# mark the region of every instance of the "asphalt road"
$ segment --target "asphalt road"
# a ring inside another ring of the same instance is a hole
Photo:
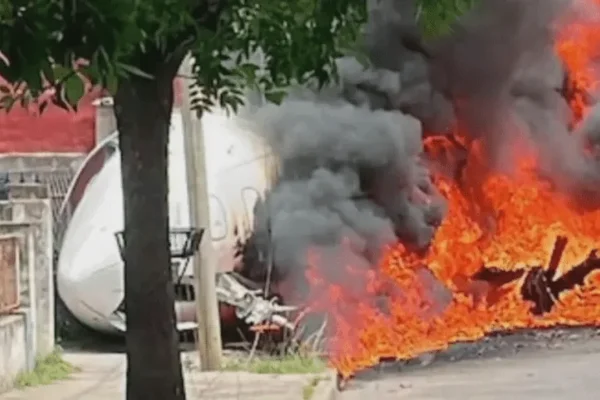
[[[362,400],[366,399],[379,400],[397,399],[426,400],[561,400],[568,399],[587,400],[598,399],[600,395],[600,338],[582,343],[573,343],[557,348],[547,348],[519,354],[453,362],[434,362],[426,367],[412,368],[401,367],[397,365],[384,367],[358,376],[347,383],[347,388],[339,394],[338,400]]]

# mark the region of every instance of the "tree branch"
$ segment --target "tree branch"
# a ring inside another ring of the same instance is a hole
[[[175,49],[165,56],[167,60],[178,59],[183,53],[183,58],[191,48],[192,44],[198,39],[198,34],[197,30],[198,26],[212,31],[216,31],[223,11],[228,4],[228,0],[202,0],[198,6],[191,10],[190,15],[196,22],[195,26],[190,27],[172,39],[167,41],[167,49]],[[178,63],[177,68],[180,67]]]
[[[53,96],[59,96],[61,88],[65,83],[67,81],[74,76],[79,72],[77,68],[73,68],[71,71],[62,78],[56,81],[49,83],[45,83],[42,88],[40,95],[32,100],[37,101],[40,96],[53,90]],[[12,99],[11,108],[18,100],[22,106],[25,106],[27,100],[30,93],[29,89],[27,87],[26,82],[22,81],[17,81],[13,88],[15,92],[19,92],[15,95],[6,94],[3,98],[10,95]],[[0,109],[10,110],[10,107],[3,107],[3,104],[0,100]],[[23,90],[18,90],[20,85],[24,85]]]

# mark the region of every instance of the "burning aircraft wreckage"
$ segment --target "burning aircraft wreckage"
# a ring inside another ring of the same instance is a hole
[[[449,34],[428,41],[419,36],[414,20],[414,2],[398,0],[371,0],[364,41],[371,64],[367,69],[352,57],[339,60],[341,84],[317,91],[294,89],[282,104],[253,108],[249,114],[278,160],[278,176],[254,209],[253,226],[248,237],[239,233],[237,274],[255,282],[272,282],[272,290],[282,295],[289,304],[307,304],[307,317],[294,326],[311,326],[310,315],[325,314],[328,318],[326,347],[332,364],[345,378],[384,359],[406,359],[448,347],[453,342],[477,340],[492,332],[563,325],[595,325],[600,323],[600,204],[600,105],[596,88],[600,55],[600,0],[479,0],[476,7],[458,20]],[[256,324],[272,314],[275,303],[255,296],[234,279],[220,280],[221,301],[234,305],[246,320]],[[81,287],[73,289],[67,274],[61,280],[59,266],[59,291],[74,313]],[[242,184],[251,178],[249,168],[239,169]],[[109,315],[120,301],[117,295],[105,307]],[[114,320],[104,324],[88,318],[100,328],[112,329]],[[107,235],[106,247],[115,245]]]
[[[245,273],[254,279],[264,279],[267,263],[258,260],[272,260],[274,281],[293,288],[291,301],[309,302],[311,310],[329,315],[327,349],[332,363],[345,378],[384,359],[406,359],[445,348],[454,342],[476,340],[491,332],[562,325],[595,325],[600,323],[600,243],[600,162],[597,154],[600,136],[600,108],[595,91],[597,58],[600,54],[600,0],[483,0],[456,23],[450,34],[429,41],[420,37],[405,17],[410,1],[376,0],[369,3],[370,16],[364,39],[373,66],[365,69],[353,59],[339,60],[344,85],[315,92],[297,91],[279,106],[266,106],[255,113],[270,145],[281,159],[279,179],[256,209],[254,232],[243,249]]]

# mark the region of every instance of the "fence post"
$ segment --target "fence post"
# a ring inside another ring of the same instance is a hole
[[[0,201],[3,201],[8,200],[9,196],[9,178],[8,173],[6,173],[1,176],[0,177]]]

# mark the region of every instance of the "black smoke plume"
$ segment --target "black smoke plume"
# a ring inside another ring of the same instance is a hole
[[[565,94],[566,71],[554,50],[554,37],[562,16],[582,6],[582,0],[481,0],[476,7],[457,21],[449,34],[431,41],[421,37],[414,17],[418,11],[413,0],[368,0],[370,16],[363,42],[372,65],[365,67],[352,58],[339,59],[340,83],[323,91],[295,90],[280,106],[270,105],[259,109],[253,117],[279,161],[279,176],[256,210],[254,232],[244,248],[245,268],[256,278],[265,274],[264,253],[272,251],[276,279],[303,277],[309,262],[308,257],[314,249],[324,256],[322,268],[336,279],[344,279],[344,264],[367,268],[376,263],[383,247],[399,240],[417,250],[426,248],[444,217],[445,205],[430,179],[428,165],[422,154],[422,137],[428,134],[447,134],[458,127],[472,140],[483,139],[491,168],[507,173],[512,171],[519,156],[529,152],[538,155],[540,175],[554,183],[557,188],[575,197],[600,200],[600,170],[597,159],[584,156],[585,137],[595,140],[600,136],[600,112],[592,113],[580,128],[586,135],[573,135],[569,130],[574,121]]]

